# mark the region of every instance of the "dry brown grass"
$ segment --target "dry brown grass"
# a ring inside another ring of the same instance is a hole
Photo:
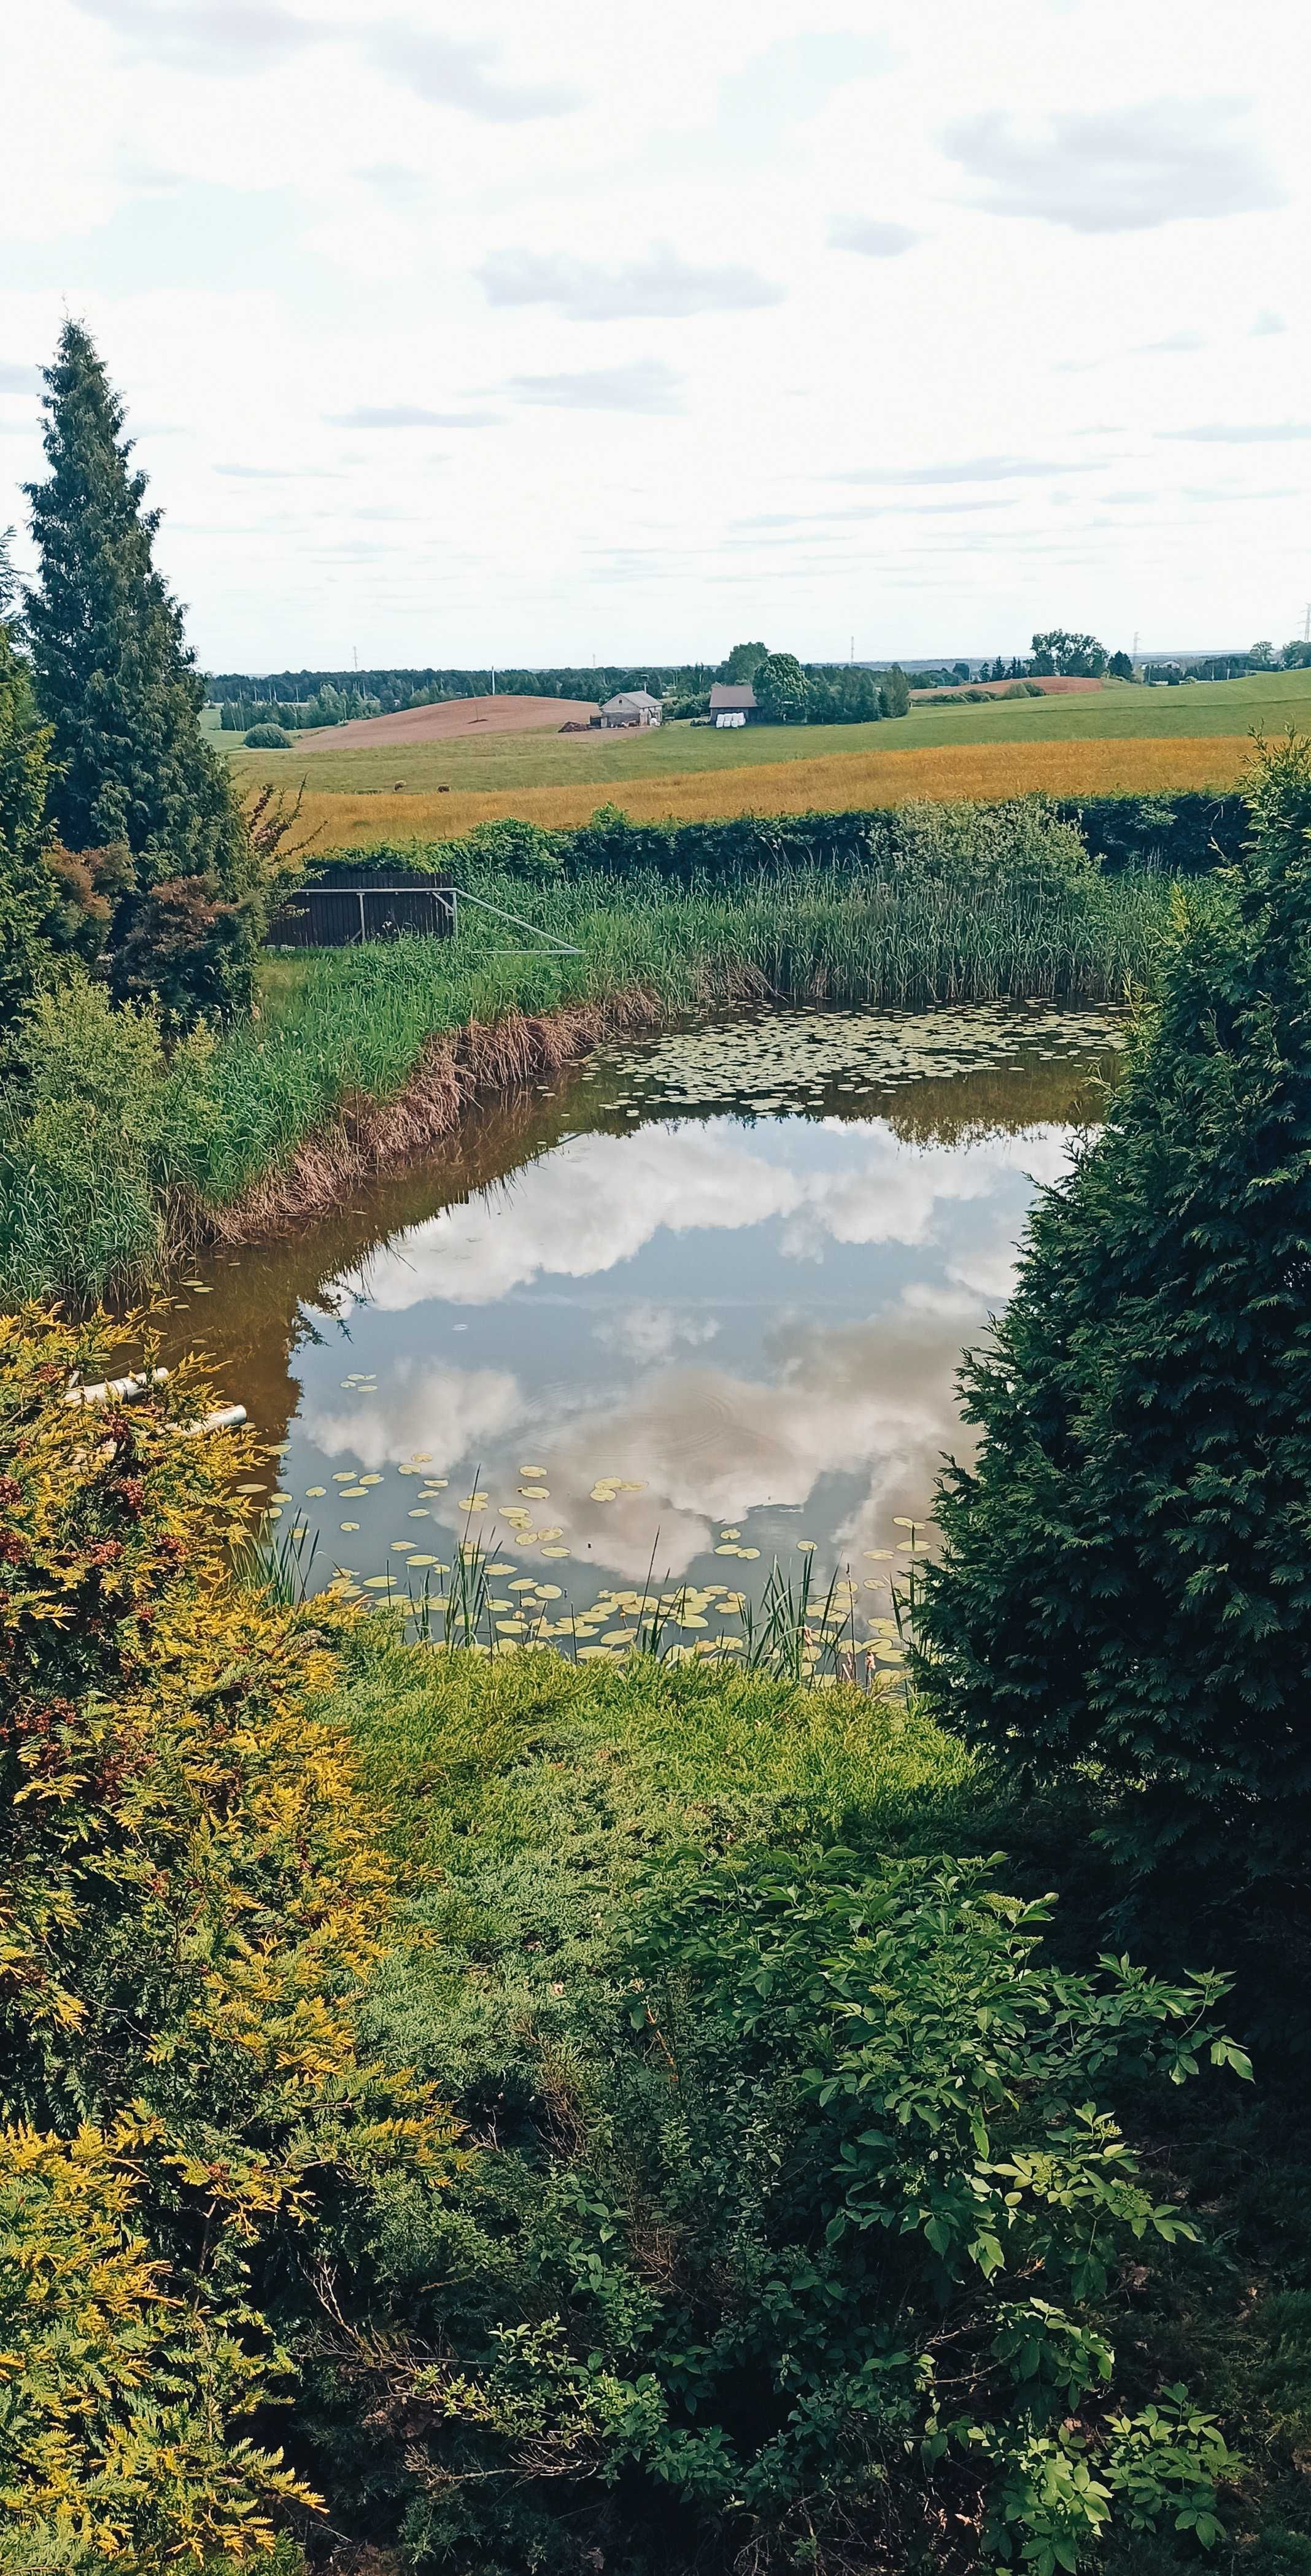
[[[329,1124],[301,1144],[286,1167],[269,1171],[226,1207],[202,1206],[197,1200],[176,1211],[174,1255],[219,1242],[229,1244],[260,1240],[339,1205],[344,1191],[359,1177],[400,1169],[429,1155],[450,1134],[478,1094],[528,1082],[591,1050],[604,1036],[656,1025],[666,1014],[658,995],[636,987],[602,1002],[577,1004],[536,1016],[513,1012],[491,1026],[475,1023],[431,1039],[401,1092],[387,1101],[357,1093],[342,1100]]]
[[[990,799],[1037,791],[1066,796],[1233,787],[1252,748],[1247,734],[944,745],[930,749],[860,753],[616,782],[611,795],[635,821],[695,821],[736,815],[831,811],[899,804],[912,799]],[[479,822],[512,816],[563,828],[585,822],[605,796],[594,782],[503,791],[340,793],[306,790],[301,821],[318,832],[317,849],[405,840],[458,838]]]

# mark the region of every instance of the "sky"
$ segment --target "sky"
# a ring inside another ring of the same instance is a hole
[[[831,0],[668,0],[644,12],[586,0],[485,0],[477,13],[447,0],[45,0],[5,24],[5,261],[0,277],[0,526],[25,519],[21,483],[40,472],[38,376],[66,313],[85,319],[122,394],[162,525],[157,554],[207,669],[717,660],[747,636],[810,659],[1022,652],[1038,627],[1090,628],[1112,649],[1215,649],[1301,634],[1311,598],[1311,312],[1305,119],[1311,28],[1305,0],[1267,0],[1256,25],[1227,0]]]

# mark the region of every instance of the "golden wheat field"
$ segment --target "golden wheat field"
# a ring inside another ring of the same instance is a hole
[[[1233,787],[1251,750],[1248,735],[1109,739],[947,745],[889,753],[871,752],[618,782],[612,796],[635,821],[703,821],[749,812],[768,814],[842,810],[902,803],[912,799],[991,799],[1038,791],[1065,796]],[[305,792],[301,821],[314,832],[316,849],[460,837],[477,823],[511,816],[565,828],[586,821],[602,799],[594,782],[504,791]]]

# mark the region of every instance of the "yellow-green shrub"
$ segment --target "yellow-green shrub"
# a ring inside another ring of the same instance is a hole
[[[334,2217],[396,2165],[440,2173],[453,2130],[423,2088],[357,2052],[357,2003],[389,1936],[390,1886],[339,1738],[306,1712],[333,1667],[322,1634],[232,1582],[225,1544],[242,1518],[233,1480],[253,1454],[245,1436],[193,1434],[213,1395],[195,1364],[136,1402],[69,1406],[67,1386],[121,1370],[131,1328],[75,1330],[36,1312],[0,1320],[0,2116],[10,2123],[0,2273],[17,2320],[0,2330],[11,2405],[29,2409],[14,2466],[0,2473],[0,2502],[17,2529],[105,2527],[105,2545],[154,2567],[220,2552],[237,2563],[272,2544],[271,2509],[291,2487],[275,2456],[237,2441],[228,2421],[276,2392],[282,2335],[294,2320],[285,2247],[293,2233],[306,2249],[329,2197]],[[77,2299],[75,2246],[103,2291]]]

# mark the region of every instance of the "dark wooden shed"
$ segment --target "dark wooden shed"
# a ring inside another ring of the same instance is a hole
[[[456,891],[448,880],[390,863],[375,867],[344,862],[327,864],[310,879],[293,889],[278,905],[268,922],[267,945],[286,948],[336,947],[408,935],[452,937],[456,926]]]

